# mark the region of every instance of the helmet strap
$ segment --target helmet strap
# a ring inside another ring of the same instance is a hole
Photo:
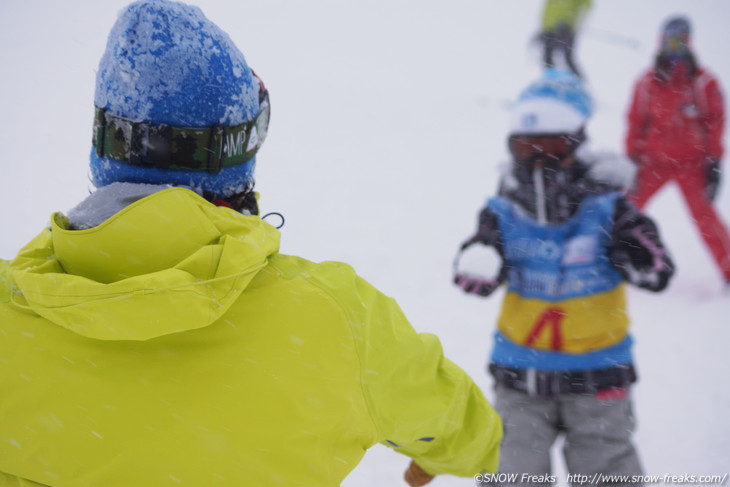
[[[243,164],[251,160],[263,143],[267,133],[270,113],[268,93],[264,92],[259,114],[252,120],[236,126],[215,125],[208,127],[182,127],[133,121],[115,115],[100,107],[95,107],[93,145],[98,157],[107,157],[135,165],[154,166],[163,169],[205,171],[218,174],[223,168]]]

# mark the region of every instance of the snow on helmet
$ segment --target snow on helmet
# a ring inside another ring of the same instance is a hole
[[[98,187],[117,182],[184,185],[214,193],[223,197],[241,193],[252,186],[256,152],[263,142],[268,125],[269,101],[264,85],[248,66],[244,57],[227,34],[205,17],[200,8],[169,0],[141,0],[127,6],[120,14],[109,35],[96,77],[94,137],[90,160],[92,182]]]
[[[541,78],[529,85],[520,95],[517,101],[512,107],[510,129],[510,134],[572,134],[580,131],[593,113],[593,101],[580,78],[569,71],[550,68],[545,70]]]

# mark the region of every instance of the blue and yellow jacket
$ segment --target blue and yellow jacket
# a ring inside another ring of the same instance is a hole
[[[378,292],[346,265],[332,262],[318,264],[278,253],[279,232],[258,218],[215,207],[189,190],[174,187],[139,200],[96,227],[71,231],[61,213],[9,263],[0,263],[0,486],[105,487],[154,486],[337,486],[371,446],[380,441],[413,458],[430,473],[465,476],[496,470],[502,423],[469,376],[444,357],[436,336],[415,333],[394,301]]]
[[[497,217],[507,274],[507,289],[498,323],[498,329],[491,361],[501,365],[517,367],[533,367],[545,370],[575,370],[608,367],[631,362],[630,340],[623,279],[608,257],[608,248],[611,243],[614,213],[619,192],[585,196],[576,213],[568,220],[558,224],[540,224],[524,212],[514,201],[502,196],[491,199],[486,208]]]
[[[502,187],[500,196],[490,199],[480,214],[478,232],[463,244],[455,264],[455,282],[466,292],[487,297],[503,283],[508,283],[499,319],[491,362],[505,367],[554,371],[581,371],[627,365],[632,362],[630,336],[625,294],[625,281],[655,293],[665,289],[674,271],[674,265],[652,220],[639,212],[620,193],[588,179],[577,178],[570,186],[555,186],[555,198],[534,198],[529,186],[509,182]],[[479,249],[491,249],[499,254],[499,268],[486,269],[482,261],[496,262]]]

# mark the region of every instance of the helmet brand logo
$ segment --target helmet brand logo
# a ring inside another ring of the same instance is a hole
[[[234,157],[243,154],[244,150],[245,132],[241,130],[241,132],[231,134],[227,134],[225,140],[223,147],[223,151],[227,157]]]
[[[523,115],[521,121],[522,128],[529,129],[537,126],[538,122],[538,117],[536,113],[532,112]]]

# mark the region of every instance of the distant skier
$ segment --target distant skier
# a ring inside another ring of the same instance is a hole
[[[579,79],[567,71],[547,70],[541,79],[530,85],[522,94],[513,109],[513,124],[508,141],[512,160],[497,197],[490,198],[480,214],[477,232],[463,244],[455,262],[455,283],[467,293],[488,297],[504,282],[507,286],[489,367],[496,384],[496,408],[503,418],[506,431],[501,450],[500,473],[518,473],[518,484],[540,483],[521,476],[528,473],[539,477],[551,472],[550,449],[559,434],[565,434],[564,456],[570,473],[641,474],[642,469],[632,441],[633,422],[630,389],[636,378],[625,298],[624,281],[651,291],[663,291],[673,274],[673,264],[651,219],[638,212],[619,189],[628,182],[625,175],[615,171],[621,160],[595,158],[585,149],[585,125],[591,113],[591,99]]]
[[[626,153],[637,164],[638,172],[631,200],[642,209],[655,193],[667,183],[673,180],[678,185],[700,234],[709,249],[726,284],[730,289],[730,236],[727,228],[713,206],[720,182],[725,117],[723,96],[718,80],[707,70],[699,66],[690,46],[690,23],[685,17],[675,17],[668,20],[662,28],[660,48],[653,67],[639,78],[635,86],[628,115],[628,132],[626,138]]]
[[[574,48],[576,33],[585,15],[591,6],[593,0],[546,0],[544,6],[542,15],[540,39],[543,45],[543,61],[546,68],[561,67],[556,65],[556,54],[562,53],[565,63],[565,69],[569,69],[580,78],[581,74],[577,67],[574,58]]]

